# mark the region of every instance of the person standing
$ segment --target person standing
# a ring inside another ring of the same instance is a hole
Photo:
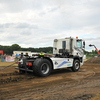
[[[12,57],[15,58],[15,54],[13,52]]]
[[[1,58],[1,62],[4,62],[4,55],[2,53]]]
[[[16,53],[15,57],[16,55],[15,61],[19,60],[18,59],[18,55],[19,56],[17,53]]]
[[[6,54],[4,54],[4,61],[6,57]]]
[[[44,53],[41,51],[40,55],[44,56]]]
[[[4,55],[2,53],[1,58],[4,58]]]

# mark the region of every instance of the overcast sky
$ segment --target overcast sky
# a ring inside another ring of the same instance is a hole
[[[58,38],[72,37],[76,38],[76,36],[85,40],[86,42],[86,50],[91,50],[91,49],[95,50],[92,46],[91,48],[87,45],[91,44],[95,44],[99,50],[100,48],[100,0],[0,0],[0,45],[7,45],[11,46],[11,45],[16,43],[20,45],[22,47],[32,47],[36,48],[41,47],[46,47],[53,46],[53,40]]]

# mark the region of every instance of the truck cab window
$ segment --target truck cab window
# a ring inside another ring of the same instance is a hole
[[[62,48],[65,49],[66,47],[66,41],[62,41]]]
[[[82,48],[82,41],[78,40],[77,41],[77,46],[78,48]]]

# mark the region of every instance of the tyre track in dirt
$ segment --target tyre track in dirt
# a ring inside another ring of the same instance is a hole
[[[0,85],[4,84],[8,83],[6,84],[17,82],[22,81],[26,79],[27,80],[36,78],[34,77],[36,76],[28,75],[30,76],[19,74],[18,71],[13,72],[15,73],[9,73],[5,74],[7,73],[0,74]]]
[[[38,77],[34,76],[33,75],[33,74],[28,75],[20,74],[19,75],[18,71],[16,71],[12,73],[6,73],[8,74],[4,73],[0,74],[0,85],[8,83],[6,84],[11,83],[22,81],[25,81],[26,79],[26,81],[30,79],[34,79]],[[52,75],[57,73],[58,75],[59,72],[64,75],[60,76],[62,77],[56,77],[56,79],[54,78],[55,79],[51,78],[51,81],[56,80],[60,80],[64,78],[65,79],[69,80],[73,79],[71,80],[76,79],[80,79],[84,77],[85,78],[90,76],[94,76],[92,75],[96,72],[90,71],[85,72],[84,70],[83,70],[77,73],[77,75],[76,77],[76,73],[74,73],[67,69],[61,69],[63,70],[58,70],[57,72],[57,70],[52,73]],[[67,75],[65,74],[66,75],[63,74],[64,72],[68,72],[69,75],[69,76],[65,76]],[[42,79],[44,83],[45,80]],[[82,72],[84,72],[83,74],[82,76]],[[37,83],[39,82],[35,82],[33,83]],[[70,77],[69,77],[70,75],[72,76]]]
[[[41,78],[42,77],[38,77],[31,75],[33,74],[24,75],[24,74],[19,75],[18,71],[14,70],[14,69],[7,72],[1,73],[0,74],[0,99],[8,100],[19,100],[17,99],[26,100],[51,100],[49,99],[54,100],[56,99],[61,100],[81,100],[88,100],[94,96],[96,94],[94,93],[96,90],[93,92],[91,92],[90,86],[94,88],[97,87],[98,87],[98,84],[95,84],[95,87],[93,82],[96,82],[96,78],[95,76],[97,76],[98,83],[99,81],[98,75],[99,77],[100,75],[100,71],[99,66],[100,66],[99,64],[94,66],[90,64],[83,64],[85,65],[80,68],[79,72],[72,72],[71,70],[67,69],[57,70],[53,72],[52,73],[50,76]],[[2,80],[4,81],[1,82],[1,80]],[[6,82],[7,80],[8,82],[8,83]],[[98,89],[97,93],[99,91]],[[92,79],[93,81],[90,80]],[[89,88],[88,90],[86,89]],[[95,79],[93,78],[95,77]],[[79,92],[79,96],[78,94]],[[66,95],[67,93],[67,97]],[[3,82],[5,83],[2,83]]]

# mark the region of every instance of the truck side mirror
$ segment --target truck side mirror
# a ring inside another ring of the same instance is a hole
[[[54,46],[53,49],[57,50],[56,46],[55,48]]]
[[[85,40],[83,43],[83,48],[85,48]]]

